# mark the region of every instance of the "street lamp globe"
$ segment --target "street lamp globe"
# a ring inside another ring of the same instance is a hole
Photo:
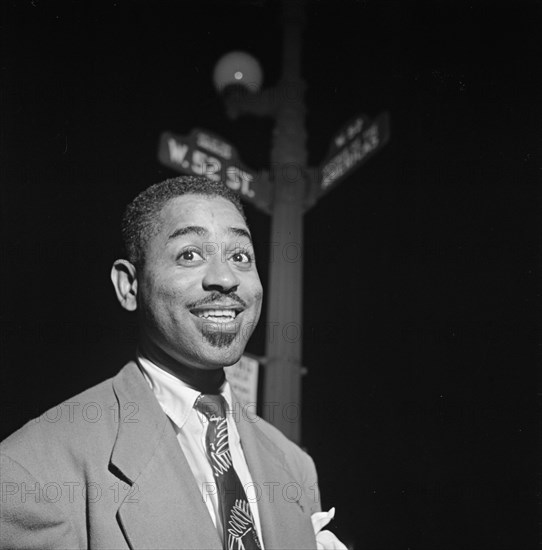
[[[261,67],[257,59],[248,53],[241,51],[233,51],[222,56],[217,62],[214,69],[213,76],[214,85],[219,93],[226,95],[229,89],[243,90],[253,93],[257,93],[261,86],[263,76]]]

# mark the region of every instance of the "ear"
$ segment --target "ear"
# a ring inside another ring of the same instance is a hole
[[[126,260],[116,260],[112,267],[111,274],[111,278],[118,300],[122,307],[128,311],[135,311],[137,308],[137,277],[135,265]]]

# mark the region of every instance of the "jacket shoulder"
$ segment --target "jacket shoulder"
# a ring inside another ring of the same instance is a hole
[[[39,469],[50,461],[58,461],[63,453],[73,456],[90,452],[94,456],[102,445],[108,445],[110,450],[117,432],[115,420],[118,415],[118,406],[113,389],[113,378],[110,378],[62,402],[46,411],[41,415],[31,420],[9,436],[0,443],[0,453],[32,468],[33,456]],[[99,433],[99,438],[95,437]]]
[[[315,471],[314,463],[309,454],[298,445],[287,437],[278,429],[269,422],[258,416],[256,424],[263,434],[277,447],[283,452],[290,466],[294,466],[304,473],[309,470],[311,474]]]

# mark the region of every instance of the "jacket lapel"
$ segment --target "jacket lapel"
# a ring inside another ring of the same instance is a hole
[[[179,445],[172,426],[135,363],[130,363],[124,367],[114,379],[113,384],[119,405],[120,415],[118,434],[111,457],[112,472],[133,486],[129,498],[125,498],[118,509],[118,517],[131,548],[138,549],[159,548],[163,549],[196,548],[221,550],[221,544],[216,530],[184,454]],[[124,419],[126,412],[134,412]]]
[[[113,387],[118,400],[120,415],[117,436],[111,456],[111,471],[123,481],[131,484],[133,489],[119,506],[118,518],[130,547],[134,549],[193,549],[222,550],[222,545],[185,456],[178,443],[173,427],[157,401],[136,364],[132,362],[125,366],[113,380]],[[292,494],[301,489],[298,478],[290,470],[283,452],[257,425],[262,419],[246,419],[240,414],[237,424],[243,450],[253,481],[261,491],[258,506],[265,550],[315,548],[315,540],[308,511],[303,509],[303,503],[293,498],[287,488],[292,485]]]
[[[261,492],[258,502],[258,507],[265,550],[284,549],[307,549],[316,547],[315,537],[310,518],[310,513],[296,497],[304,488],[299,485],[299,476],[295,476],[288,467],[285,455],[274,442],[264,434],[258,424],[263,421],[258,416],[248,420],[241,413],[236,420],[243,450],[252,479],[256,486]],[[241,410],[242,405],[237,403],[233,410]]]

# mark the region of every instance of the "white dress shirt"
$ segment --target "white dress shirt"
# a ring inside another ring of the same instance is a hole
[[[164,412],[171,420],[176,432],[177,439],[186,457],[193,474],[221,539],[223,539],[223,530],[220,517],[217,490],[211,466],[207,457],[205,440],[208,421],[205,416],[194,408],[194,404],[200,393],[138,353],[138,363],[145,377]],[[263,547],[260,521],[257,504],[257,494],[244,456],[238,431],[232,413],[233,408],[230,384],[226,381],[221,388],[221,392],[228,406],[226,411],[229,444],[233,465],[242,484],[245,489],[260,541]]]

